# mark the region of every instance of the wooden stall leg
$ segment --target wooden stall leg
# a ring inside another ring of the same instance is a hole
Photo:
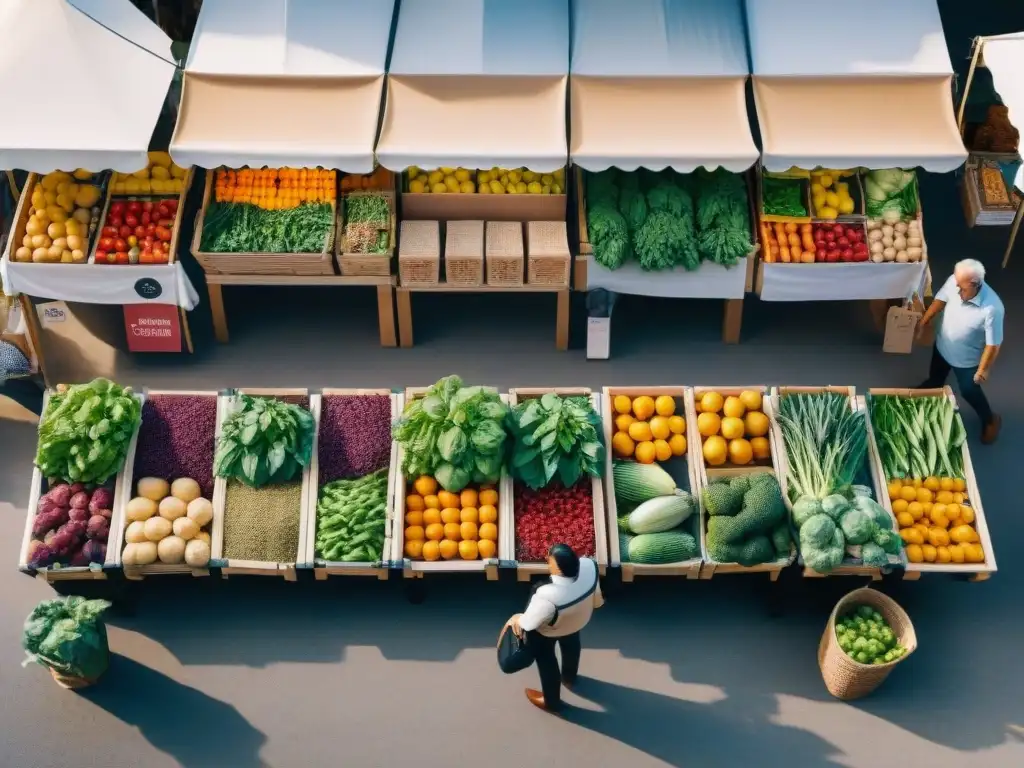
[[[378,285],[377,289],[378,319],[381,345],[385,347],[396,347],[397,343],[395,322],[394,287],[390,285]]]
[[[742,325],[743,301],[742,299],[725,300],[725,305],[723,325],[723,343],[730,344],[739,344]]]
[[[219,284],[208,282],[207,286],[212,318],[213,327],[216,340],[221,343],[227,343],[229,339],[227,323],[223,300],[222,290],[222,286]]]
[[[570,307],[570,292],[567,288],[557,292],[556,327],[556,348],[561,351],[567,350],[569,341]]]
[[[186,310],[179,307],[179,312],[184,338],[186,349],[190,354],[194,352],[194,347]]]
[[[411,301],[411,294],[408,289],[396,288],[397,302],[399,344],[403,347],[410,347],[414,345],[413,334],[413,327]]]

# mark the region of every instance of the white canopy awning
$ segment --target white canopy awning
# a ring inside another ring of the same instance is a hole
[[[380,164],[396,172],[412,165],[427,168],[450,167],[484,168],[524,166],[536,171],[551,172],[567,163],[566,116],[565,98],[568,75],[568,3],[564,0],[518,0],[498,3],[491,0],[402,0],[388,77],[386,106],[377,152]]]
[[[983,38],[981,55],[984,64],[991,74],[994,87],[1007,110],[1010,123],[1024,136],[1024,32]],[[1024,166],[1018,169],[1014,186],[1024,191]]]
[[[0,0],[0,92],[3,96],[4,116],[0,123],[0,168],[34,171],[40,173],[83,168],[96,172],[109,169],[129,173],[146,168],[148,148],[175,70],[168,37],[128,0]]]
[[[783,171],[789,168],[922,167],[929,171],[946,172],[961,166],[967,155],[958,131],[952,105],[952,68],[936,0],[858,0],[855,10],[839,0],[746,0],[755,100],[762,138],[763,162],[768,170]]]
[[[327,167],[355,173],[370,173],[374,167],[373,145],[377,133],[394,0],[205,0],[198,20],[184,75],[180,114],[169,152],[180,166]]]
[[[572,57],[570,69],[571,130],[570,153],[573,162],[588,170],[599,171],[613,166],[624,170],[673,168],[681,172],[722,166],[735,173],[748,169],[760,155],[753,139],[746,107],[745,86],[749,71],[741,0],[588,0],[574,4]]]

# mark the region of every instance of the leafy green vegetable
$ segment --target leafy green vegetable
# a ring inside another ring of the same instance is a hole
[[[511,409],[508,420],[509,430],[513,438],[511,466],[512,475],[534,490],[545,488],[556,476],[565,487],[571,487],[585,474],[600,478],[604,462],[604,447],[601,439],[599,418],[587,397],[561,397],[554,393],[547,393],[541,397],[525,400]]]
[[[700,171],[696,174],[697,184],[696,220],[699,233],[698,243],[702,258],[727,267],[735,265],[752,251],[751,233],[746,188],[741,176],[720,169],[714,172]]]
[[[503,463],[506,434],[504,423],[508,409],[495,391],[479,386],[465,387],[458,376],[449,376],[440,380],[427,390],[424,396],[407,404],[400,419],[393,426],[393,437],[403,448],[402,469],[407,476],[431,475],[449,492],[458,492],[470,483],[492,483],[498,481]]]
[[[883,218],[887,212],[895,213],[901,218],[912,218],[917,215],[918,205],[917,180],[915,171],[905,171],[898,169],[871,170],[864,176],[866,204],[866,212],[869,218],[876,219]]]
[[[628,227],[626,220],[611,203],[598,202],[591,205],[588,210],[588,231],[595,259],[600,265],[612,270],[620,268],[630,256],[630,243]]]
[[[305,203],[295,208],[269,211],[251,204],[212,202],[204,219],[200,248],[204,251],[216,253],[320,253],[333,247],[334,211],[329,203]]]
[[[240,407],[224,421],[214,460],[214,474],[219,477],[239,479],[246,484],[257,488],[271,483],[280,484],[293,480],[310,461],[314,434],[314,419],[305,408],[268,397],[255,397],[239,395]]]
[[[700,264],[700,257],[692,225],[692,220],[662,211],[654,211],[647,219],[634,236],[634,248],[642,269],[650,271],[669,269],[679,264],[688,270],[696,270]]]
[[[803,197],[803,188],[801,180],[768,176],[765,173],[762,177],[762,197],[764,213],[769,215],[799,217],[806,217],[808,213]]]
[[[107,668],[109,661],[109,650],[105,626],[100,617],[111,604],[104,600],[87,600],[79,595],[41,601],[25,621],[22,644],[27,653],[26,664],[32,662],[55,669],[62,674],[93,680],[98,679]]]
[[[321,489],[317,509],[317,527],[315,545],[316,556],[330,562],[365,562],[376,563],[381,561],[384,549],[388,482],[388,468],[355,479],[339,480],[327,484]]]
[[[631,233],[635,233],[644,223],[648,214],[647,202],[640,185],[640,180],[638,174],[629,174],[624,176],[619,198],[619,209],[626,221]]]
[[[961,447],[966,439],[966,432],[960,415],[948,398],[940,396],[918,397],[904,397],[892,395],[873,396],[868,395],[870,417],[887,479],[936,476],[964,478]]]
[[[599,205],[608,205],[616,209],[619,201],[618,180],[618,173],[614,168],[602,172],[588,173],[586,191],[588,206]]]
[[[124,462],[131,439],[141,420],[141,404],[131,391],[103,378],[98,378],[89,383],[70,386],[51,395],[40,423],[38,447],[35,463],[45,477],[75,482],[102,484],[120,470]]]
[[[372,224],[387,228],[390,224],[391,210],[388,199],[383,194],[366,193],[350,194],[345,197],[345,221]]]

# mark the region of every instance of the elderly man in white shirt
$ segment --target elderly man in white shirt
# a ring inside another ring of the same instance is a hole
[[[527,646],[533,653],[541,681],[542,690],[526,689],[526,697],[532,704],[545,711],[557,711],[561,706],[561,684],[571,688],[577,677],[581,651],[580,631],[587,625],[595,608],[601,607],[604,603],[600,587],[597,564],[591,558],[579,558],[567,544],[555,544],[549,549],[548,558],[551,580],[536,590],[524,613],[513,616],[508,623],[518,636],[526,636]],[[557,644],[561,653],[561,671],[554,651]]]
[[[952,370],[955,376],[962,397],[977,413],[982,423],[982,443],[989,444],[996,442],[1001,426],[1001,418],[993,413],[981,385],[988,380],[991,368],[998,356],[1003,339],[1004,306],[995,292],[985,281],[985,267],[973,258],[957,262],[953,274],[940,289],[919,324],[918,335],[941,312],[941,320],[938,328],[928,378],[920,388],[935,388],[943,386]]]

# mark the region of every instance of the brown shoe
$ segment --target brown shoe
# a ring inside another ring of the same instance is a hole
[[[557,711],[549,707],[546,703],[542,692],[532,689],[526,689],[525,692],[527,698],[530,703],[542,710],[549,713],[555,714]]]
[[[1000,432],[1001,426],[1001,417],[998,415],[993,415],[991,421],[983,427],[981,441],[982,443],[987,445],[995,443]]]

